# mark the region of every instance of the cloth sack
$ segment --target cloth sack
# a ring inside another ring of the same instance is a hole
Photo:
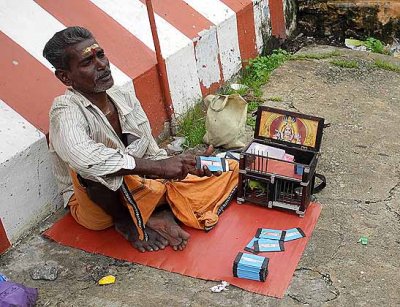
[[[215,147],[222,147],[227,149],[232,148],[240,148],[245,146],[245,131],[247,115],[247,102],[238,94],[232,94],[230,95],[209,95],[205,97],[204,102],[207,108],[206,123],[206,133],[203,138],[204,142]]]

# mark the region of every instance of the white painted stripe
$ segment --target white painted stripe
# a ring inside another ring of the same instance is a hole
[[[201,14],[212,22],[217,25],[218,42],[223,73],[224,79],[229,80],[234,74],[238,72],[241,67],[241,60],[238,35],[237,22],[235,12],[219,0],[204,0],[200,1],[196,0],[183,0]]]
[[[53,68],[42,55],[43,48],[48,40],[57,32],[65,28],[65,26],[32,0],[0,0],[0,30],[22,47],[42,64],[53,71]],[[132,79],[111,63],[111,67],[116,84],[123,84]]]
[[[196,70],[196,63],[193,57],[193,47],[191,48],[184,48],[172,55],[167,59],[165,60],[171,95],[175,112],[177,116],[182,115],[201,98],[202,95],[197,74],[195,73],[188,73]]]
[[[135,36],[141,40],[145,45],[154,51],[155,50],[147,11],[145,4],[138,0],[90,0],[98,7],[108,14]],[[167,58],[171,55],[179,51],[180,49],[192,44],[191,40],[175,28],[165,20],[156,14],[155,17],[163,58]]]
[[[45,135],[17,113],[2,100],[0,98],[0,134],[1,138],[0,141],[2,145],[0,148],[0,163],[2,163],[11,157],[26,149],[33,143],[45,137]]]
[[[269,6],[269,0],[253,0],[255,30],[256,36],[256,44],[257,50],[259,54],[261,53],[264,45],[263,36],[270,37],[271,35],[270,15]]]
[[[0,99],[0,142],[3,146],[0,146],[0,215],[9,240],[13,243],[24,233],[30,228],[34,226],[41,221],[58,207],[60,207],[62,203],[53,174],[45,135],[38,130]]]
[[[218,25],[228,19],[235,15],[235,12],[222,2],[218,0],[182,0],[185,2],[209,20],[216,25]]]
[[[202,31],[199,36],[196,40],[195,50],[197,62],[197,69],[199,78],[201,83],[208,89],[213,83],[218,83],[220,80],[220,68],[218,60],[219,51],[217,38],[217,34],[216,27],[212,26],[210,29]]]
[[[166,64],[169,84],[172,100],[176,113],[182,113],[188,106],[193,104],[194,100],[201,96],[201,90],[197,73],[196,60],[194,52],[193,42],[166,21],[157,15],[155,17],[160,44],[162,54]],[[154,51],[154,46],[146,6],[138,0],[90,0],[97,6],[109,15],[131,33],[139,39],[148,47]]]

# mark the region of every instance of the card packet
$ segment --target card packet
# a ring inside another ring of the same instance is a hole
[[[302,238],[306,236],[304,232],[303,232],[301,228],[297,227],[298,228],[293,228],[286,230],[285,236],[284,239],[285,242],[294,240]]]
[[[254,243],[257,239],[258,241],[258,238],[254,237],[246,246],[244,249],[244,250],[252,253],[256,253],[254,249]]]
[[[235,277],[254,280],[259,281],[265,281],[268,274],[268,267],[269,259],[265,257],[239,252],[236,257],[233,264],[233,274]]]
[[[272,229],[264,228],[258,228],[258,229],[255,236],[256,238],[265,239],[277,240],[281,240],[283,241],[285,237],[285,231]]]
[[[198,169],[202,169],[205,165],[212,172],[217,172],[219,171],[224,172],[229,171],[229,164],[227,159],[219,157],[218,157],[197,156],[196,159],[196,168]]]
[[[263,239],[259,239],[259,240],[254,241],[254,246],[253,248],[256,253],[263,252],[277,252],[284,251],[284,242],[280,240]]]

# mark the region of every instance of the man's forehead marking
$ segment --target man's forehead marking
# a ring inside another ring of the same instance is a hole
[[[91,53],[94,53],[96,48],[99,48],[99,45],[96,43],[95,43],[90,46],[86,48],[82,51],[82,55],[84,56]]]

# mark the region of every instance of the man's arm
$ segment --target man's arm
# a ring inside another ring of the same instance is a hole
[[[195,165],[196,161],[194,155],[181,155],[163,160],[152,160],[135,158],[117,149],[110,148],[101,143],[97,143],[88,135],[86,119],[77,106],[65,105],[60,105],[50,111],[50,137],[54,148],[59,156],[70,165],[69,166],[85,178],[99,178],[104,179],[112,177],[131,174],[144,175],[149,175],[167,179],[183,179],[190,173],[201,176],[209,175],[207,172],[196,170]]]
[[[196,170],[196,161],[195,156],[191,155],[179,155],[173,157],[161,160],[151,160],[147,159],[135,158],[136,165],[133,170],[122,169],[112,174],[108,175],[108,177],[115,176],[119,176],[130,175],[134,174],[143,176],[146,175],[159,178],[168,179],[175,179],[182,180],[190,173],[198,176],[211,175],[206,172],[208,171],[200,170]]]

